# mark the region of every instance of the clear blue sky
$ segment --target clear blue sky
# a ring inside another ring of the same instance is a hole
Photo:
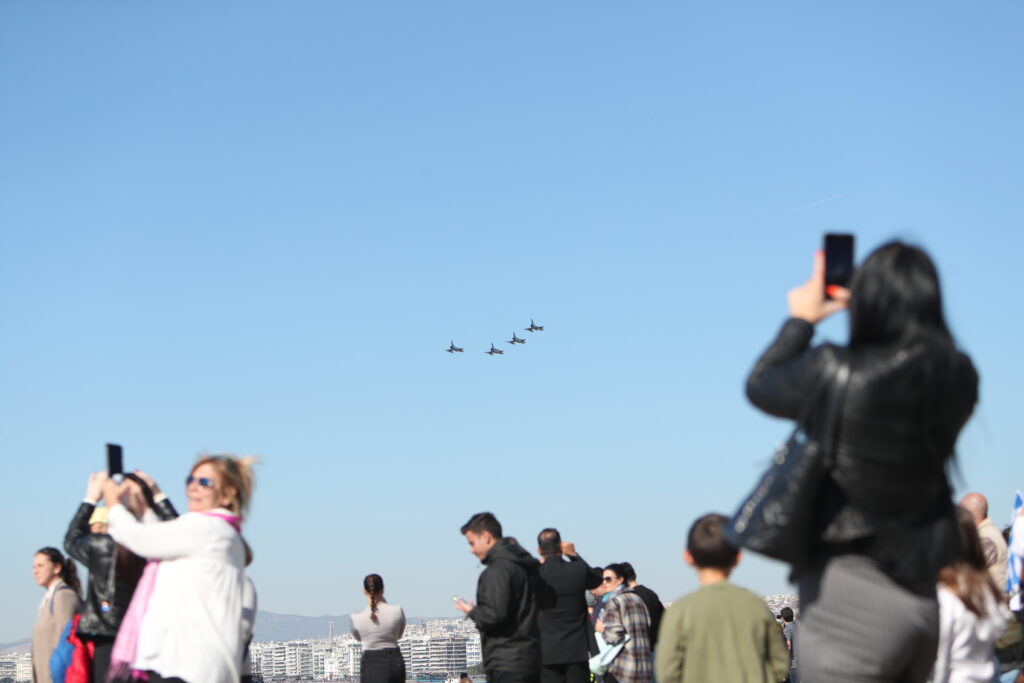
[[[678,556],[690,521],[707,510],[732,511],[790,426],[757,413],[741,394],[745,373],[785,317],[785,291],[805,279],[822,231],[855,231],[860,254],[895,236],[929,248],[943,273],[950,324],[980,370],[982,402],[961,440],[959,492],[977,488],[992,499],[1001,522],[1024,479],[1019,413],[1023,324],[1015,279],[1021,265],[1024,146],[1021,33],[1024,4],[996,2],[479,3],[475,2],[5,2],[0,7],[0,411],[3,612],[0,642],[28,636],[41,595],[29,571],[37,547],[60,544],[90,471],[102,467],[105,441],[124,443],[127,464],[151,472],[183,507],[182,480],[196,454],[206,448],[264,455],[247,534],[257,557],[251,568],[263,609],[313,615],[356,610],[365,573],[382,573],[389,598],[414,615],[454,615],[450,595],[473,595],[478,568],[457,529],[474,512],[491,509],[530,548],[540,528],[554,524],[594,564],[629,559],[647,584],[669,600],[696,586]],[[735,579],[760,593],[789,591],[783,566],[748,557]],[[547,327],[514,350],[503,342],[532,319]],[[822,337],[845,340],[845,318],[824,325]],[[503,358],[483,355],[492,341],[507,349]],[[452,339],[467,352],[442,353]]]

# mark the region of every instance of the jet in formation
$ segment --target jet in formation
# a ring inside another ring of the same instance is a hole
[[[524,330],[530,332],[541,331],[545,330],[543,326],[537,326],[534,322],[532,318],[529,327]]]
[[[485,352],[486,354],[491,355],[503,355],[504,351],[495,347],[492,342],[490,350]]]
[[[454,353],[456,352],[460,353],[464,352],[464,348],[457,347],[455,346],[453,341],[452,340],[450,346],[446,351],[450,353]]]
[[[506,342],[506,343],[514,345],[517,344],[525,344],[526,340],[516,336],[515,332],[513,332],[512,339]]]

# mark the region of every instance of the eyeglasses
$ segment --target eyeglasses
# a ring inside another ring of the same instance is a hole
[[[190,485],[194,482],[198,483],[200,486],[211,489],[215,487],[214,481],[208,478],[204,477],[195,477],[190,475],[190,476],[186,478],[186,486]]]
[[[612,583],[615,579],[615,577],[607,576],[603,578],[603,582],[608,583]]]

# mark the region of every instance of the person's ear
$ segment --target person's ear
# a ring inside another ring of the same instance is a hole
[[[238,493],[236,488],[230,486],[224,488],[224,493],[221,498],[221,507],[230,508],[231,503],[237,500]]]
[[[687,549],[682,552],[682,557],[684,561],[688,566],[695,567],[696,563],[692,555],[688,549]]]

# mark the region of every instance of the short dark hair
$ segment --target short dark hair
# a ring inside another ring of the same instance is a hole
[[[716,513],[709,513],[697,519],[690,528],[687,540],[687,550],[693,558],[697,567],[726,569],[732,567],[736,562],[738,551],[735,547],[728,543],[723,534],[723,529],[729,520],[723,515]]]
[[[792,622],[794,619],[794,612],[792,608],[788,606],[781,608],[779,616],[786,622]]]
[[[559,556],[562,555],[560,534],[557,529],[551,528],[544,528],[538,535],[538,545],[540,550],[540,554],[545,557]]]
[[[613,573],[617,578],[625,580],[625,569],[621,563],[610,563],[604,567],[602,571],[609,571]]]
[[[479,534],[486,531],[495,539],[502,539],[502,528],[500,523],[492,513],[488,512],[481,512],[473,515],[462,527],[460,531],[464,535],[470,531],[475,534]]]
[[[636,578],[636,573],[632,566],[628,561],[620,563],[623,570],[623,577],[626,582],[635,581],[637,577]]]

